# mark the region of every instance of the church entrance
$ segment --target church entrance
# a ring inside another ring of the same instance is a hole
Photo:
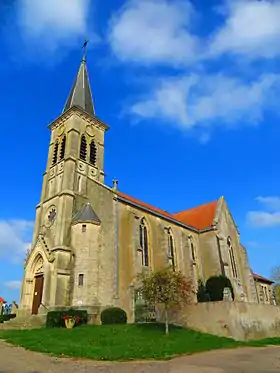
[[[34,281],[35,279],[34,293],[33,297],[32,314],[34,315],[38,314],[38,310],[41,304],[43,292],[44,277],[43,274],[42,274],[35,276]]]

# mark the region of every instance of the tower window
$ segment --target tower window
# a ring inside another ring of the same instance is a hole
[[[97,151],[96,146],[94,141],[93,140],[90,144],[90,163],[95,166],[96,164],[96,157]]]
[[[83,274],[79,274],[78,279],[78,284],[79,286],[83,286],[84,284],[84,275]]]
[[[58,150],[59,144],[57,140],[54,147],[53,159],[52,161],[52,165],[55,165],[57,163],[58,155]]]
[[[60,155],[60,160],[63,160],[65,155],[66,141],[66,136],[64,136],[61,142]]]
[[[143,218],[139,227],[139,238],[140,248],[142,252],[142,265],[148,267],[149,265],[149,253],[148,238],[147,227]]]
[[[82,232],[85,233],[86,231],[86,224],[83,224],[82,227]]]
[[[84,161],[86,160],[87,152],[87,143],[85,135],[82,135],[81,139],[80,150],[80,159],[84,160]]]

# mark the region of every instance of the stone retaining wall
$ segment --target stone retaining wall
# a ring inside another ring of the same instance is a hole
[[[276,306],[260,304],[240,302],[208,302],[187,306],[183,310],[175,312],[171,315],[170,322],[179,325],[198,330],[206,333],[215,334],[220,336],[231,337],[237,340],[241,340],[258,339],[270,337],[280,337],[280,307]],[[162,320],[161,314],[159,317]]]

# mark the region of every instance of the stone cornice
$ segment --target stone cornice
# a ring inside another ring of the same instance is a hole
[[[58,127],[64,123],[75,114],[90,124],[93,125],[98,128],[104,130],[102,131],[107,131],[110,127],[98,118],[98,117],[94,116],[94,117],[90,115],[80,108],[75,106],[73,106],[68,110],[64,113],[62,114],[56,119],[48,125],[48,129],[52,130]]]

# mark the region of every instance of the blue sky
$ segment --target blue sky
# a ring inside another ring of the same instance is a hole
[[[35,209],[40,197],[42,177],[45,168],[50,134],[46,126],[60,114],[80,62],[84,35],[90,39],[88,54],[88,66],[97,115],[111,127],[105,136],[105,163],[106,181],[110,186],[113,178],[119,179],[119,190],[171,212],[175,212],[216,199],[224,195],[241,233],[241,241],[247,248],[251,266],[255,272],[269,277],[272,266],[280,265],[280,154],[279,150],[280,130],[279,124],[280,92],[280,1],[226,1],[148,0],[109,1],[93,0],[15,0],[1,3],[0,47],[2,54],[0,64],[1,132],[0,143],[0,165],[2,170],[0,222],[0,294],[9,301],[19,299],[19,282],[22,278],[24,252],[30,245]]]

